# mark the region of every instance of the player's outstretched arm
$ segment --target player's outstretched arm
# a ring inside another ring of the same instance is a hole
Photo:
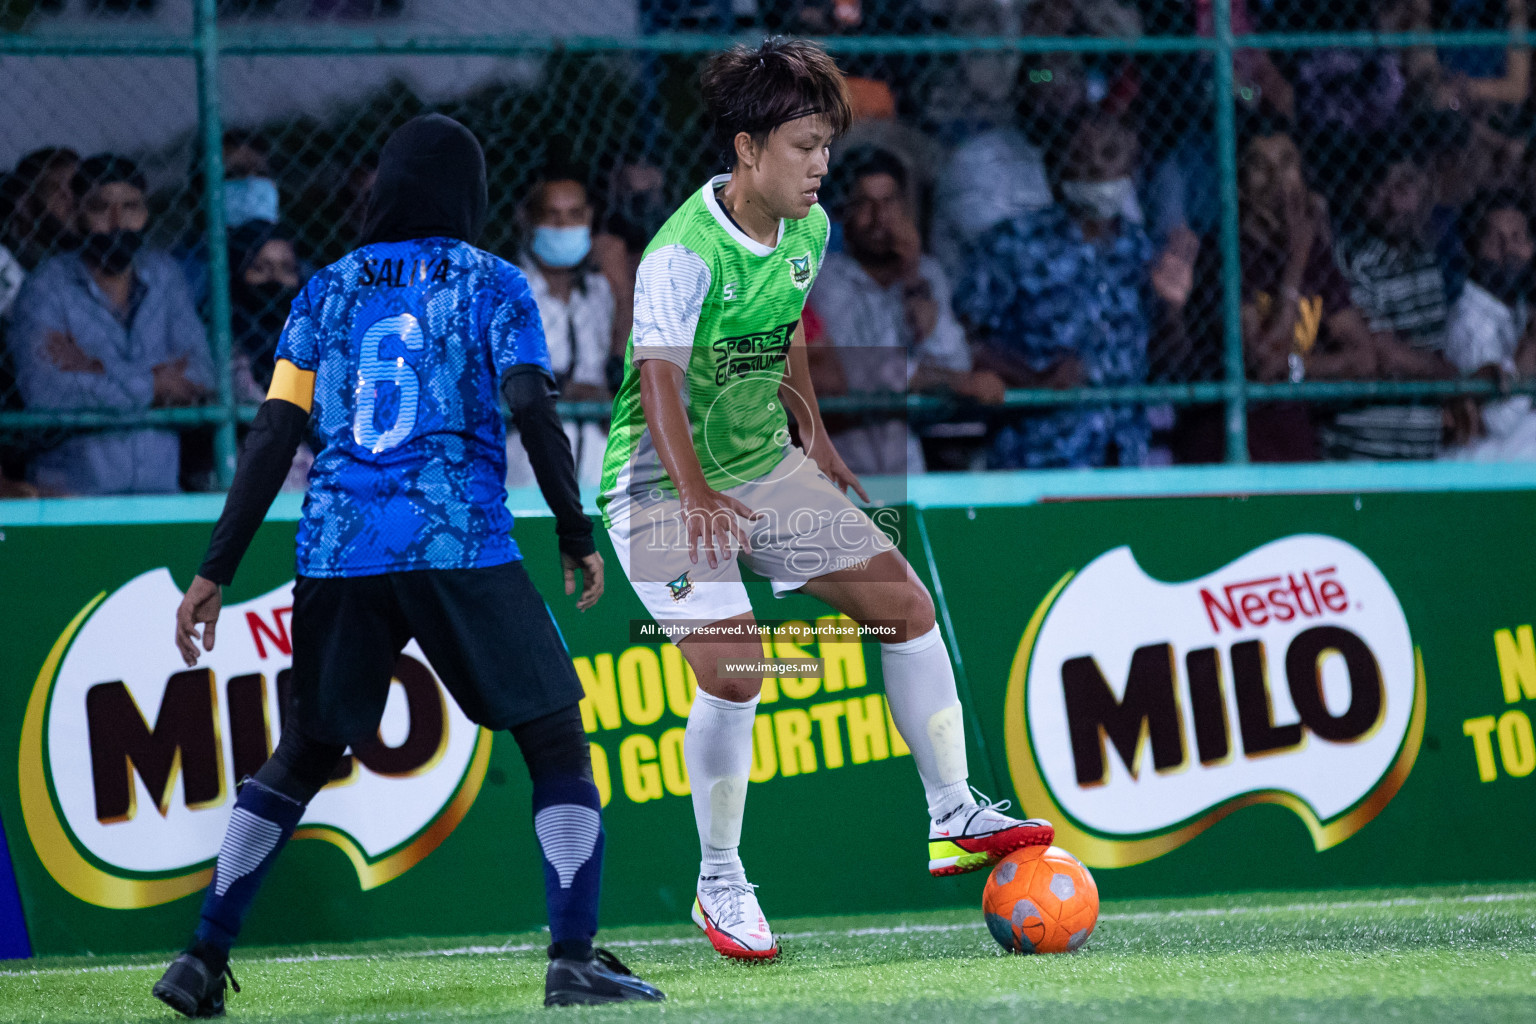
[[[235,476],[197,576],[188,590],[177,612],[176,643],[188,667],[197,662],[199,639],[204,650],[213,650],[216,623],[221,605],[221,587],[229,583],[287,475],[307,424],[313,396],[314,372],[305,371],[286,360],[278,360],[267,399],[260,408],[240,454]]]
[[[603,560],[596,550],[591,520],[582,509],[572,450],[558,415],[553,385],[540,366],[522,363],[509,369],[502,377],[502,389],[544,499],[555,516],[558,541],[564,571],[566,594],[574,594],[577,572],[584,578],[577,608],[583,611],[594,605],[604,592]]]
[[[750,551],[749,540],[736,519],[738,515],[752,521],[763,517],[737,499],[712,489],[708,484],[692,440],[691,425],[682,401],[683,369],[667,359],[651,358],[639,363],[641,406],[661,463],[679,492],[691,561],[697,562],[701,543],[711,569],[731,557],[730,540],[734,536],[742,551]]]
[[[856,475],[851,472],[836,451],[823,424],[811,376],[802,327],[796,327],[788,354],[785,380],[780,389],[781,400],[794,415],[800,427],[800,436],[808,454],[832,483],[845,493],[850,486],[867,504],[870,500]]]

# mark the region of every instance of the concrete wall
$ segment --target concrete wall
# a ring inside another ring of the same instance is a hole
[[[20,155],[42,145],[68,145],[86,153],[112,149],[139,153],[162,149],[192,128],[196,119],[195,70],[190,58],[0,57],[0,168],[11,167]],[[428,100],[448,100],[494,82],[529,79],[537,64],[518,59],[401,56],[350,58],[228,58],[223,63],[221,84],[225,122],[235,126],[260,123],[287,115],[323,113],[328,107],[354,101],[398,77]],[[635,0],[407,0],[403,14],[372,22],[351,20],[344,25],[437,35],[497,33],[624,36],[636,33],[637,21]],[[69,0],[62,14],[36,17],[31,27],[37,35],[182,33],[190,30],[192,0],[161,0],[152,16],[100,18],[85,14],[85,0]],[[275,18],[244,22],[264,29],[315,26],[311,19]],[[171,166],[149,168],[157,186],[185,170],[178,160]]]

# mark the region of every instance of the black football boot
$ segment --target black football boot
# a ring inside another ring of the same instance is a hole
[[[609,951],[598,948],[591,959],[560,958],[552,959],[547,967],[545,1006],[590,1005],[629,1001],[661,1001],[666,998],[660,990],[638,978]]]
[[[226,962],[220,970],[215,970],[194,952],[188,951],[181,954],[174,960],[152,990],[152,995],[187,1017],[204,1018],[222,1016],[225,1012],[225,978],[237,994],[240,988]]]

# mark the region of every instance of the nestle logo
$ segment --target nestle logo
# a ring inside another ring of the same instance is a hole
[[[1336,577],[1337,567],[1330,566],[1298,574],[1277,575],[1222,585],[1219,597],[1206,588],[1201,587],[1200,596],[1213,632],[1219,635],[1223,621],[1234,630],[1263,626],[1272,621],[1279,622],[1317,618],[1328,612],[1343,613],[1349,604],[1345,588]]]

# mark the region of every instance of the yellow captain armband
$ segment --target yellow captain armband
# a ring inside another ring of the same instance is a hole
[[[286,359],[278,359],[266,399],[280,399],[298,406],[306,412],[311,411],[315,377],[314,371],[304,371]]]

